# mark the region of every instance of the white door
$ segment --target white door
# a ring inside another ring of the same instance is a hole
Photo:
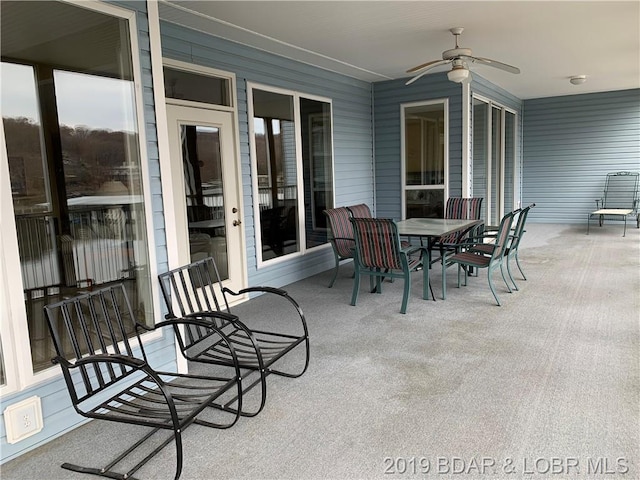
[[[168,122],[171,153],[171,173],[177,198],[173,201],[176,207],[175,222],[180,249],[179,256],[181,265],[208,257],[213,257],[226,287],[236,291],[246,286],[245,271],[246,260],[242,240],[242,219],[239,175],[236,162],[233,115],[229,112],[173,105],[167,105]]]

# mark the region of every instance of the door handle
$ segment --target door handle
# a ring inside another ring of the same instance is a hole
[[[241,221],[239,220],[234,220],[233,222],[233,226],[239,226],[241,223]]]

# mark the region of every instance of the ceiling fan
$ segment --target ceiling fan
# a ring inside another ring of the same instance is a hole
[[[472,50],[468,48],[463,48],[458,45],[458,38],[465,28],[461,27],[454,27],[449,30],[455,37],[455,48],[447,50],[442,53],[442,60],[435,60],[417,66],[407,70],[407,73],[416,74],[413,78],[406,82],[406,85],[413,83],[434,68],[443,65],[451,63],[453,68],[447,74],[450,81],[461,83],[469,80],[470,74],[468,67],[468,63],[477,63],[486,65],[501,69],[510,73],[519,74],[520,72],[519,68],[500,62],[486,58],[472,56]]]

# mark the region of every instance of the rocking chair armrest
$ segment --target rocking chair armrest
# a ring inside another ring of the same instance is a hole
[[[95,354],[80,358],[71,363],[63,357],[59,356],[54,357],[53,362],[62,366],[67,369],[71,369],[96,363],[113,363],[122,364],[137,369],[145,369],[145,367],[150,368],[146,362],[140,359],[126,355],[118,354]]]
[[[219,318],[234,323],[238,320],[237,316],[223,312],[211,311],[204,312],[199,312],[190,314],[184,317],[171,318],[155,325],[154,329],[161,328],[168,326],[193,325],[199,326],[217,331],[220,334],[224,336],[224,333],[214,324],[208,319],[211,317]]]
[[[171,326],[175,327],[183,325],[193,325],[214,331],[228,346],[236,371],[236,375],[240,378],[240,373],[237,355],[234,347],[228,336],[219,328],[206,318],[211,317],[222,318],[243,329],[253,343],[260,364],[262,360],[261,353],[257,347],[257,343],[251,332],[239,321],[237,316],[223,312],[200,312],[192,314],[186,317],[178,318],[173,318],[159,323],[154,327],[159,328],[167,326]]]
[[[277,295],[289,301],[296,311],[300,319],[304,332],[304,336],[308,338],[308,330],[305,315],[297,301],[290,296],[287,291],[279,288],[266,286],[255,286],[241,289],[237,292],[235,292],[226,287],[223,287],[223,292],[235,296],[241,295],[247,293],[251,293],[255,292],[260,293],[267,293]]]

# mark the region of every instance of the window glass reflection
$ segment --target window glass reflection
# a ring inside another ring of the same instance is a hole
[[[329,103],[305,98],[301,98],[300,102],[302,141],[302,152],[304,179],[306,248],[310,248],[327,242],[327,229],[326,218],[322,211],[333,207],[333,173],[331,123],[331,109]]]
[[[405,192],[405,218],[443,217],[443,212],[445,181],[445,115],[445,104],[438,102],[404,107],[403,111],[405,136],[404,141],[404,160],[405,174],[404,178]]]
[[[2,56],[14,60],[2,62],[2,114],[5,132],[31,354],[35,372],[51,367],[52,347],[43,312],[43,306],[86,290],[123,282],[138,320],[149,325],[153,322],[145,213],[142,197],[142,183],[128,21],[62,2],[2,2]]]
[[[266,260],[299,251],[297,198],[298,192],[295,127],[292,96],[253,90],[254,110],[254,125],[259,197],[260,221],[262,248],[262,259]]]
[[[2,116],[8,155],[12,195],[16,212],[22,213],[45,212],[51,210],[50,192],[48,186],[48,174],[44,157],[42,141],[43,135],[37,98],[33,66],[2,62],[0,72],[1,104]]]
[[[193,125],[181,125],[181,135],[186,207],[188,222],[190,257],[192,262],[212,256],[215,260],[221,279],[228,279],[228,267],[227,242],[225,224],[224,193],[222,157],[220,147],[220,130],[216,127]]]

